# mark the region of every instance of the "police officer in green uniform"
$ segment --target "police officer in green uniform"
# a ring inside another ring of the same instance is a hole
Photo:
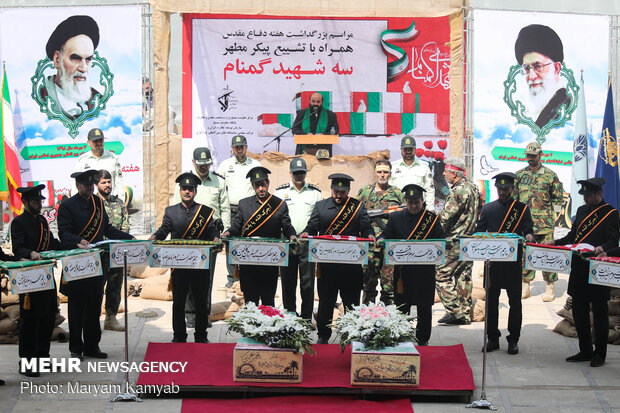
[[[280,273],[282,288],[282,299],[284,308],[288,311],[296,312],[296,295],[298,272],[299,268],[301,303],[301,311],[300,316],[311,322],[314,303],[315,269],[315,264],[308,262],[308,243],[291,244],[290,249],[288,267],[280,267]],[[305,228],[315,204],[323,199],[320,188],[306,182],[306,177],[308,170],[304,158],[295,158],[290,163],[290,170],[291,182],[280,186],[274,191],[274,195],[284,200],[287,204],[291,221],[296,233],[301,233]]]
[[[121,291],[123,283],[123,272],[122,268],[110,268],[109,263],[109,255],[105,254],[102,258],[104,277],[106,281],[105,294],[105,308],[106,314],[104,325],[104,330],[124,331],[125,327],[119,323],[116,317],[121,299]],[[111,175],[109,171],[101,169],[97,177],[97,187],[98,195],[101,199],[109,219],[110,224],[115,228],[125,232],[129,232],[129,217],[127,208],[124,202],[115,195],[112,194],[112,184]]]
[[[367,210],[386,210],[391,207],[403,205],[404,197],[400,189],[389,184],[392,166],[390,161],[382,159],[375,162],[375,174],[376,182],[361,188],[358,193],[357,198],[364,203]],[[378,280],[381,279],[381,301],[387,305],[392,304],[394,299],[393,278],[394,269],[392,265],[383,265],[384,248],[376,246],[370,250],[368,265],[364,267],[364,282],[362,304],[374,303],[377,295],[377,288]],[[387,212],[384,216],[371,217],[372,225],[376,238],[380,237],[388,221]]]
[[[516,172],[517,178],[513,195],[514,199],[527,204],[530,210],[534,224],[534,230],[535,242],[539,243],[553,240],[555,213],[561,210],[563,199],[563,186],[556,173],[541,164],[542,150],[541,145],[537,142],[533,142],[527,145],[525,153],[527,158],[528,166]],[[543,272],[543,277],[547,284],[546,290],[542,301],[549,302],[555,299],[554,284],[558,277],[557,273]],[[524,269],[522,299],[530,297],[530,282],[535,278],[535,271]]]

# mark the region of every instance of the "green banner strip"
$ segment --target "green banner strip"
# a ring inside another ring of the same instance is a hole
[[[278,114],[277,117],[277,122],[281,125],[286,128],[290,128],[292,124],[292,115],[288,114]]]
[[[365,124],[364,117],[365,113],[350,112],[351,128],[351,135],[358,135],[365,134]]]
[[[75,158],[86,152],[90,151],[89,145],[85,143],[83,144],[51,145],[28,146],[23,148],[20,154],[24,160],[52,159],[59,158]],[[114,152],[116,155],[120,155],[124,151],[124,146],[120,141],[104,142],[104,149]]]
[[[415,127],[415,115],[411,113],[402,113],[401,116],[401,130],[403,134],[409,134]]]
[[[381,112],[382,110],[382,93],[380,92],[368,92],[367,96],[368,106],[367,111],[370,112]]]
[[[525,150],[522,148],[498,147],[494,147],[491,152],[492,155],[495,160],[522,162],[527,162]],[[544,164],[568,165],[572,166],[573,153],[571,152],[555,151],[543,150],[541,161]]]

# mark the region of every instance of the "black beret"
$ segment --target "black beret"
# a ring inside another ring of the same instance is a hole
[[[97,176],[99,172],[98,170],[91,169],[83,172],[76,172],[72,174],[71,173],[71,178],[75,179],[77,183],[89,185],[87,184],[95,184],[97,181],[96,176]]]
[[[524,55],[531,52],[536,52],[546,56],[555,62],[562,62],[564,58],[562,41],[554,30],[547,26],[534,24],[521,28],[515,43],[515,57],[519,64],[522,65]]]
[[[251,183],[256,182],[257,182],[268,179],[268,175],[272,172],[266,168],[261,166],[257,166],[249,170],[247,174],[246,173],[246,178],[249,178]]]
[[[54,52],[61,49],[63,44],[70,38],[83,34],[87,36],[92,40],[94,49],[97,48],[99,41],[99,29],[97,23],[92,17],[83,15],[76,15],[68,18],[59,24],[51,35],[46,45],[46,53],[49,59],[53,59]]]
[[[42,184],[32,187],[19,187],[15,190],[21,194],[21,198],[24,200],[37,200],[42,199],[40,200],[47,199],[41,195],[41,191],[46,187],[44,184]]]
[[[586,194],[595,193],[602,189],[602,188],[605,183],[605,179],[596,177],[585,180],[580,180],[576,182],[582,186],[578,193],[582,195]]]

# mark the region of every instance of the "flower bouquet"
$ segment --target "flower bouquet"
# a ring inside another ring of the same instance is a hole
[[[400,342],[417,341],[412,324],[414,318],[399,312],[394,304],[386,307],[382,304],[365,305],[355,306],[332,324],[337,331],[340,343],[340,348],[343,353],[347,345],[355,341],[363,344],[364,348],[374,350],[395,346]]]
[[[307,352],[313,355],[314,351],[311,346],[310,332],[311,330],[308,322],[292,313],[282,312],[272,307],[263,305],[257,307],[254,303],[250,302],[231,317],[226,320],[229,326],[229,331],[233,331],[241,334],[245,337],[264,343],[271,347],[292,349],[303,354]]]

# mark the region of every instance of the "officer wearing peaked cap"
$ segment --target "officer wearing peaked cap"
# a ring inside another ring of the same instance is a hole
[[[150,240],[165,240],[170,233],[172,239],[193,239],[219,242],[219,232],[216,226],[213,208],[195,202],[196,190],[202,179],[190,172],[179,174],[175,182],[179,184],[181,199],[180,203],[167,207],[160,227],[151,235]],[[173,342],[182,343],[187,341],[187,336],[185,316],[185,306],[190,286],[193,292],[196,315],[194,339],[195,343],[208,343],[207,335],[208,321],[210,310],[210,300],[206,295],[210,290],[213,274],[212,270],[195,269],[178,269],[173,269],[171,274],[173,301]],[[215,254],[210,250],[210,269],[213,269],[215,262]]]
[[[487,352],[499,349],[499,339],[501,334],[498,328],[498,316],[499,296],[502,288],[507,292],[510,307],[508,321],[508,354],[517,354],[522,320],[521,290],[522,286],[522,250],[520,247],[516,262],[492,262],[490,268],[490,280],[488,300],[488,333]],[[526,204],[513,199],[512,195],[517,177],[514,173],[507,172],[498,174],[494,177],[499,199],[484,205],[477,223],[475,232],[504,233],[513,233],[526,237],[528,242],[533,242],[533,223],[529,209]]]
[[[432,322],[432,306],[434,301],[435,283],[435,265],[410,265],[406,266],[395,266],[394,271],[395,297],[395,303],[400,310],[408,315],[413,304],[417,306],[417,316],[416,335],[421,345],[426,345],[430,338]],[[408,184],[402,190],[406,203],[406,209],[391,213],[382,235],[386,239],[405,239],[409,240],[440,239],[445,238],[445,234],[442,228],[437,214],[425,209],[423,198],[425,189],[415,184]]]
[[[316,203],[306,227],[302,235],[342,235],[369,238],[374,241],[374,232],[365,207],[362,202],[354,198],[349,197],[350,185],[353,178],[346,174],[336,173],[330,175],[332,196]],[[318,344],[327,344],[332,331],[329,326],[338,294],[341,296],[345,310],[355,305],[359,305],[363,282],[362,266],[355,264],[323,264],[318,264],[317,269],[320,273],[317,282],[317,288],[319,295],[319,307],[317,315]]]
[[[412,183],[422,186],[425,189],[424,198],[427,210],[434,211],[435,205],[434,183],[430,168],[427,162],[416,159],[416,142],[414,138],[406,134],[401,140],[401,151],[402,159],[393,162],[392,175],[391,173],[390,184],[398,188],[402,188],[406,185]]]
[[[229,223],[224,223],[226,229],[233,223],[240,199],[253,196],[255,193],[251,183],[246,176],[250,169],[257,166],[261,166],[259,162],[247,156],[248,143],[246,137],[242,135],[237,135],[232,137],[231,144],[231,149],[234,156],[223,161],[218,168],[217,173],[224,177],[228,190],[231,217]],[[232,265],[227,265],[228,274],[226,287],[231,287],[234,281],[234,269]]]
[[[98,170],[88,170],[83,172],[76,172],[71,175],[76,181],[77,194],[61,203],[58,212],[58,230],[60,241],[68,243],[79,244],[86,246],[103,240],[104,236],[110,239],[133,239],[134,237],[127,233],[114,228],[110,223],[101,198],[93,195],[94,185],[97,180]],[[103,296],[104,276],[77,280],[61,285],[61,292],[68,296],[68,312],[70,336],[69,348],[73,357],[82,358],[82,354],[86,356],[98,358],[107,358],[107,354],[98,349],[101,336],[101,329],[99,321]],[[109,254],[105,253],[101,255],[102,265],[105,269]]]
[[[589,361],[591,366],[596,368],[605,364],[609,323],[607,302],[611,296],[609,287],[589,283],[589,262],[580,255],[573,254],[568,287],[568,293],[572,298],[572,310],[579,341],[579,353],[567,358],[568,362]],[[585,204],[578,208],[571,230],[566,236],[557,240],[544,243],[550,245],[582,244],[589,244],[595,247],[595,253],[600,254],[618,246],[620,221],[618,211],[604,201],[602,191],[605,179],[596,177],[585,180],[577,181],[582,186],[578,193],[583,195]],[[592,347],[592,339],[590,325],[590,307],[592,311],[594,324],[594,351]]]
[[[254,237],[281,238],[283,234],[286,239],[294,240],[296,232],[291,222],[285,201],[269,193],[269,178],[270,170],[261,166],[250,169],[246,175],[255,191],[255,195],[241,200],[233,222],[230,228],[222,234],[223,239],[230,236],[237,237]],[[277,286],[278,267],[247,265],[239,265],[239,275],[240,285],[246,302],[253,302],[258,306],[260,301],[264,305],[275,306],[275,294]]]
[[[289,264],[285,267],[280,267],[280,272],[282,288],[282,299],[284,308],[288,311],[297,312],[296,294],[298,273],[299,268],[299,278],[301,301],[301,309],[300,316],[311,322],[314,304],[315,264],[308,261],[308,243],[303,242],[289,248]],[[282,185],[274,191],[274,195],[286,202],[293,227],[297,233],[301,233],[305,228],[315,204],[323,199],[321,192],[317,187],[306,182],[306,177],[308,170],[304,158],[294,158],[290,163],[290,170],[291,182]]]
[[[41,260],[40,251],[73,249],[80,246],[76,243],[62,243],[54,236],[49,227],[47,220],[41,215],[42,201],[46,198],[40,194],[46,186],[42,184],[32,187],[17,187],[17,192],[21,194],[24,212],[13,220],[11,227],[11,239],[13,252],[18,259]],[[50,342],[58,309],[56,288],[49,290],[20,294],[20,305],[19,358],[34,358],[49,357]],[[38,372],[22,369],[21,373],[27,376],[38,376]]]

